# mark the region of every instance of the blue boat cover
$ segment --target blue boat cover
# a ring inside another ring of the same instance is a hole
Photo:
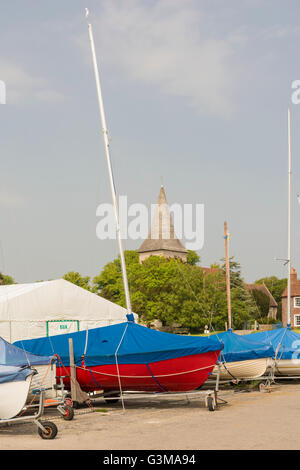
[[[221,352],[219,358],[219,362],[229,362],[242,361],[256,359],[261,358],[272,357],[273,349],[271,345],[264,342],[260,342],[258,339],[256,342],[247,340],[248,335],[238,335],[230,330],[222,333],[215,334],[224,345],[224,348]]]
[[[21,367],[25,366],[34,365],[49,364],[53,358],[48,356],[39,356],[29,353],[24,350],[20,343],[20,348],[16,347],[16,346],[9,343],[0,337],[0,365],[20,366]]]
[[[145,364],[185,356],[221,350],[223,345],[216,336],[208,337],[181,336],[150,329],[132,322],[126,322],[119,324],[71,333],[29,340],[22,341],[23,347],[30,352],[43,355],[58,354],[64,366],[69,366],[69,338],[73,339],[74,356],[75,364],[80,366],[84,354],[86,366],[116,364],[116,356],[119,364]],[[15,345],[19,346],[22,342],[16,342]]]
[[[274,358],[287,360],[292,359],[300,359],[300,336],[298,333],[294,332],[288,328],[278,328],[278,329],[261,332],[254,333],[246,335],[249,342],[253,342],[258,341],[268,345],[271,345],[273,350],[272,357]]]
[[[19,381],[24,381],[27,377],[29,375],[33,372],[32,371],[29,367],[25,368],[10,366],[0,365],[0,384],[3,383]]]

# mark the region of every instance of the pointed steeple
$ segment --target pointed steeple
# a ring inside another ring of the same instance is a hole
[[[176,236],[173,222],[167,201],[165,191],[162,184],[159,194],[157,204],[155,210],[151,227],[148,237],[142,244],[138,250],[140,261],[141,262],[148,257],[154,255],[166,257],[181,258],[184,262],[186,259],[187,251],[183,245]]]

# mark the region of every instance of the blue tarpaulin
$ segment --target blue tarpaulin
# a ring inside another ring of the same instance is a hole
[[[221,350],[223,345],[216,336],[204,337],[181,336],[150,329],[132,322],[127,322],[73,333],[22,341],[22,346],[28,351],[35,354],[43,355],[58,354],[65,367],[69,365],[69,338],[73,339],[75,365],[80,365],[83,354],[85,357],[85,365],[90,366],[116,363],[116,353],[118,364],[139,364],[150,363],[180,357],[208,352]],[[14,345],[21,346],[21,342],[17,341]]]
[[[290,359],[300,359],[300,336],[298,333],[294,332],[288,328],[278,328],[278,329],[255,333],[246,335],[248,341],[253,343],[257,341],[261,342],[267,345],[271,345],[273,351],[271,356],[274,358],[287,360]]]
[[[27,377],[29,375],[33,372],[30,368],[23,368],[19,367],[11,366],[0,365],[0,383],[14,382],[17,381],[24,381]]]
[[[26,352],[22,346],[20,341],[20,347],[16,347],[16,346],[9,343],[0,337],[0,365],[21,366],[19,367],[33,365],[49,364],[52,358],[48,356],[39,356]]]
[[[249,335],[238,335],[231,331],[215,334],[224,345],[224,348],[221,352],[219,358],[219,362],[229,362],[242,361],[256,359],[261,358],[272,357],[273,349],[271,345],[264,342],[256,341],[250,341],[247,339]]]

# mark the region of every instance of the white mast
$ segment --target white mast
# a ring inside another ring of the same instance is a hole
[[[93,62],[97,92],[102,129],[104,141],[104,146],[108,169],[111,192],[115,213],[117,237],[118,241],[121,264],[123,277],[123,281],[126,301],[126,305],[128,314],[132,313],[129,291],[125,260],[122,243],[119,220],[119,212],[118,207],[115,187],[112,170],[109,148],[109,141],[102,97],[100,81],[93,36],[92,27],[90,23],[88,23],[88,28]],[[86,18],[88,18],[89,12],[86,8]]]
[[[229,234],[227,230],[227,223],[225,220],[224,225],[224,229],[225,249],[225,258],[226,278],[227,302],[228,314],[228,329],[230,330],[232,329],[231,310],[231,304],[230,283],[230,273],[229,252],[228,242],[229,238]]]
[[[287,261],[288,273],[288,282],[287,305],[287,326],[291,326],[291,284],[290,280],[291,266],[291,158],[290,135],[290,110],[288,107],[288,257]]]

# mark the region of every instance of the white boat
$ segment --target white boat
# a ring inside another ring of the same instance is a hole
[[[292,376],[290,377],[299,376],[300,378],[300,359],[285,359],[281,360],[275,361],[275,376]]]
[[[257,359],[231,362],[221,363],[220,366],[220,380],[232,380],[236,379],[241,380],[249,380],[259,378],[265,374],[269,365],[269,358],[259,358]],[[218,366],[214,366],[213,375],[217,375],[218,370]]]
[[[13,418],[19,414],[25,406],[27,399],[32,377],[34,373],[30,368],[24,369],[18,367],[8,366],[4,366],[0,365],[0,420]]]

